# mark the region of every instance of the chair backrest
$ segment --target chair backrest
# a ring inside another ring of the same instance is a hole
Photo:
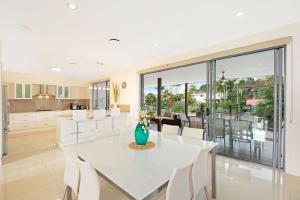
[[[203,138],[203,131],[204,133],[203,129],[199,129],[195,128],[184,127],[182,132],[182,136],[185,137],[190,137],[197,138],[202,140]]]
[[[172,134],[177,135],[178,133],[179,126],[176,126],[164,124],[162,128],[162,133],[165,134]]]
[[[251,139],[252,135],[251,128],[251,124],[252,122],[244,120],[238,120],[240,121],[233,120],[231,120],[229,121],[230,129],[234,138],[249,139]]]
[[[96,120],[100,120],[104,119],[106,114],[106,110],[102,109],[100,110],[94,110],[93,113],[93,118]]]
[[[79,184],[79,168],[77,163],[79,160],[77,156],[68,148],[64,148],[62,149],[64,156],[65,162],[64,181],[65,185],[67,185],[72,188],[73,192],[77,195],[78,194]]]
[[[87,117],[87,111],[85,110],[73,110],[72,115],[73,120],[78,121],[85,120]]]
[[[100,183],[98,177],[98,176],[95,170],[90,164],[90,163],[82,161],[78,161],[78,163],[80,170],[80,184],[79,189],[78,200],[99,200],[100,198]]]
[[[191,173],[192,163],[182,168],[177,168],[174,170],[172,175],[169,181],[166,193],[166,200],[190,200],[192,196],[191,183],[190,177]]]
[[[188,118],[190,125],[190,127],[195,128],[203,128],[205,127],[204,118],[193,116],[189,116]]]
[[[224,137],[225,135],[225,121],[224,119],[216,118],[215,120],[214,118],[215,128],[215,134],[216,136],[220,136]]]
[[[111,117],[119,117],[121,115],[120,110],[120,108],[112,108],[111,111]]]
[[[180,113],[178,114],[179,118],[179,119],[184,120],[186,120],[187,122],[188,119],[185,113]]]
[[[201,190],[202,192],[204,188],[207,184],[208,180],[208,176],[207,176],[209,172],[208,167],[208,162],[209,148],[204,148],[206,149],[203,149],[194,157],[192,169],[192,179],[193,197],[196,198],[199,194]]]

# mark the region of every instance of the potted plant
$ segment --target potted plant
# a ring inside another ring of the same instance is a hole
[[[112,90],[114,105],[116,107],[118,107],[120,96],[120,88],[118,84],[116,83],[118,82],[112,82]]]
[[[156,113],[154,111],[148,110],[140,110],[139,113],[139,121],[135,129],[135,140],[137,145],[144,145],[147,143],[149,135],[149,132],[150,122],[152,118],[156,117]]]

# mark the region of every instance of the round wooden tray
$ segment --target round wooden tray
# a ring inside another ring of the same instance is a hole
[[[155,147],[155,143],[154,143],[150,141],[149,141],[145,144],[147,145],[137,145],[136,142],[132,142],[128,144],[128,146],[130,149],[137,150],[146,150],[151,149]]]

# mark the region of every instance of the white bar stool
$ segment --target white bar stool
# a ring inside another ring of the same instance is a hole
[[[93,113],[93,118],[96,122],[96,131],[98,128],[98,121],[101,121],[105,119],[106,114],[106,110],[102,109],[100,110],[94,110]]]
[[[120,108],[112,108],[111,111],[112,124],[112,128],[114,131],[115,128],[114,119],[118,117],[120,117],[121,113],[120,112]]]
[[[79,140],[78,142],[79,138],[79,122],[82,121],[86,120],[87,118],[87,111],[85,110],[73,110],[72,117],[72,118],[76,123],[76,144],[78,144]]]

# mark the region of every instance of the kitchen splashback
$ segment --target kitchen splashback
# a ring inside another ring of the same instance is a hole
[[[34,112],[40,110],[63,110],[70,109],[70,104],[72,100],[70,99],[59,99],[51,98],[47,99],[43,98],[44,99],[39,99],[38,97],[34,97],[31,99],[9,99],[9,103],[10,107],[9,111],[12,113],[25,112]],[[80,105],[84,105],[88,107],[89,107],[90,103],[90,99],[78,99],[78,104]]]

